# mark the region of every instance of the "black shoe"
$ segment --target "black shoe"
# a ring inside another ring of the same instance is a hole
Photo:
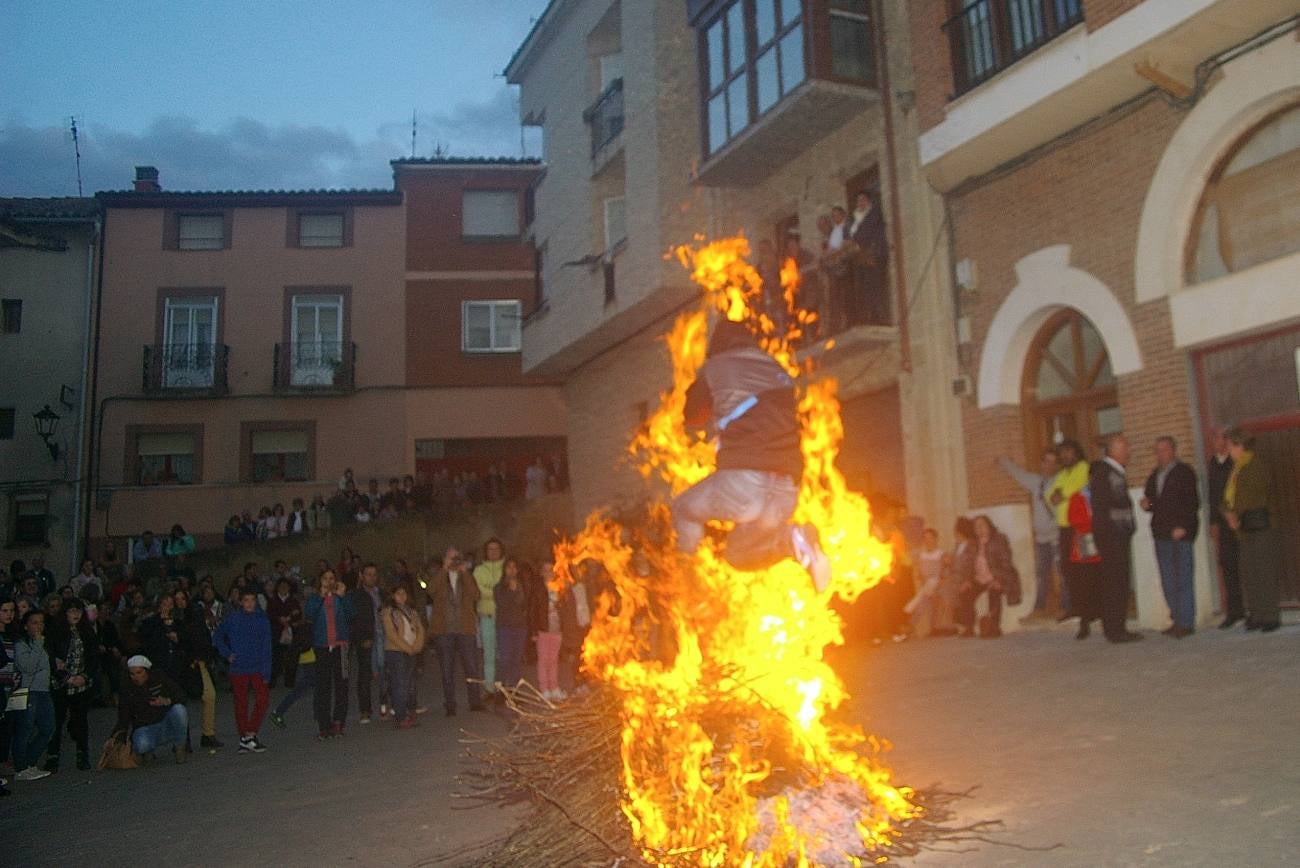
[[[213,750],[222,748],[225,745],[214,736],[201,736],[201,747]]]
[[[1280,628],[1280,621],[1274,621],[1265,623],[1259,625],[1259,629],[1261,633],[1272,633]]]
[[[1076,640],[1087,640],[1090,636],[1090,626],[1089,622],[1080,620],[1081,622],[1075,637]]]
[[[52,773],[57,773],[59,769],[60,757],[58,754],[48,756],[43,768],[46,771]]]
[[[1142,640],[1143,636],[1138,633],[1126,631],[1115,636],[1108,636],[1107,641],[1116,644],[1128,643]]]
[[[1259,630],[1262,628],[1263,624],[1257,621],[1252,617],[1247,617],[1245,623],[1245,631],[1252,631]]]
[[[1219,629],[1223,629],[1225,630],[1230,628],[1240,621],[1244,616],[1240,614],[1228,614],[1223,622],[1219,625]]]
[[[76,764],[76,768],[81,771],[85,771],[90,770],[92,766],[87,752],[78,751]]]

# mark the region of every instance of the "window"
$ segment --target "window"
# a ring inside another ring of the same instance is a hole
[[[13,502],[13,526],[12,539],[14,545],[39,545],[47,542],[47,531],[49,515],[49,497],[45,494],[16,495]]]
[[[180,485],[193,484],[198,481],[197,464],[196,460],[198,435],[191,432],[140,432],[135,435],[136,466],[134,483],[138,485]]]
[[[344,234],[345,220],[343,212],[333,213],[302,213],[298,215],[298,247],[344,247]]]
[[[2,312],[2,325],[0,325],[0,331],[6,334],[16,334],[21,332],[22,320],[22,299],[6,299],[0,302],[0,312]]]
[[[11,440],[14,438],[15,426],[15,408],[11,407],[0,407],[0,440]]]
[[[304,429],[254,430],[251,435],[251,478],[253,482],[305,481],[310,478],[309,466],[310,440],[309,432]]]
[[[1189,241],[1186,279],[1192,283],[1206,281],[1300,252],[1300,166],[1300,105],[1294,105],[1268,119],[1244,137],[1228,155],[1205,189]]]
[[[210,250],[223,249],[225,245],[225,219],[223,214],[183,214],[178,216],[178,228],[177,245],[179,250]]]
[[[803,29],[800,24],[801,5],[799,0],[755,0],[755,36],[756,48],[755,59],[756,105],[760,116],[805,79]]]
[[[463,195],[462,206],[462,236],[468,239],[514,239],[520,236],[519,192],[514,190],[466,190]]]
[[[218,299],[214,296],[197,297],[172,297],[165,300],[161,382],[164,388],[190,389],[211,388],[214,384],[216,373],[216,334],[218,310]]]
[[[605,250],[610,251],[619,244],[626,240],[625,203],[625,197],[617,196],[604,199],[604,232]]]
[[[342,295],[295,295],[292,300],[290,386],[333,386],[337,374],[344,366],[343,343],[344,308]]]
[[[1122,421],[1117,392],[1117,383],[1102,336],[1091,322],[1076,311],[1068,309],[1049,319],[1033,342],[1026,363],[1022,406],[1025,414],[1027,454],[1040,454],[1042,449],[1072,438],[1087,447],[1101,437],[1122,430]]]
[[[863,81],[874,81],[874,61],[872,48],[868,0],[830,0],[830,27],[831,65],[833,76]]]
[[[463,328],[462,347],[465,352],[518,352],[521,347],[521,302],[512,300],[495,301],[467,301],[463,303]]]
[[[707,111],[708,149],[711,154],[747,127],[751,120],[745,45],[746,41],[744,3],[738,0],[729,7],[707,28],[705,37],[707,57]]]

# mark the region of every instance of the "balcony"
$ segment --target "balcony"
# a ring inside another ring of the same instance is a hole
[[[323,342],[276,343],[273,358],[273,379],[275,391],[285,393],[335,393],[352,391],[355,387],[356,345],[351,343]]]
[[[144,346],[143,351],[143,390],[148,395],[162,397],[211,397],[225,395],[228,389],[227,366],[230,347],[223,344],[163,344]]]
[[[954,80],[954,96],[958,96],[976,87],[1045,45],[1085,19],[1081,0],[974,0],[942,26],[949,40]]]
[[[618,78],[613,80],[597,99],[583,114],[583,120],[590,126],[591,140],[591,153],[593,160],[599,160],[604,156],[610,156],[619,149],[614,144],[620,139],[624,126],[624,99],[623,78]]]
[[[763,182],[814,144],[849,123],[857,121],[879,104],[876,77],[875,26],[867,0],[803,0],[801,4],[782,3],[779,18],[770,0],[755,0],[754,10],[768,10],[750,20],[749,5],[738,0],[690,0],[687,11],[699,37],[702,68],[700,98],[704,158],[695,179],[707,186],[750,186]]]

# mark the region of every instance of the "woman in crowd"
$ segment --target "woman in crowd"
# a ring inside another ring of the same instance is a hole
[[[247,529],[239,515],[231,515],[223,531],[223,538],[225,543],[230,544],[236,544],[248,541],[252,538],[249,534]]]
[[[565,697],[559,683],[559,656],[563,639],[560,594],[552,586],[554,579],[554,565],[549,562],[541,566],[541,576],[545,589],[543,604],[540,608],[540,622],[535,624],[538,667],[538,687],[543,697],[549,700],[559,700]]]
[[[501,580],[493,590],[495,601],[496,617],[495,621],[496,631],[497,673],[501,685],[506,689],[514,689],[521,679],[528,631],[529,603],[527,589],[524,584],[519,561],[513,557],[505,560]]]
[[[102,595],[104,588],[103,581],[97,571],[93,560],[88,558],[82,561],[79,573],[71,579],[69,583],[75,595],[80,596],[83,588],[88,585],[94,585],[100,589]]]
[[[137,627],[141,653],[150,659],[155,669],[164,673],[188,692],[198,697],[199,693],[193,690],[197,680],[197,674],[190,666],[192,660],[181,635],[181,626],[176,616],[174,598],[168,595],[159,598],[156,612],[141,619]]]
[[[342,736],[347,715],[348,697],[348,654],[354,610],[346,588],[333,571],[327,571],[320,577],[320,594],[308,600],[304,610],[305,619],[312,624],[316,665],[314,699],[314,707],[321,740]]]
[[[174,524],[164,545],[164,555],[169,558],[183,557],[193,554],[196,549],[196,544],[192,535],[188,534],[181,524]]]
[[[217,694],[212,674],[212,662],[215,655],[212,640],[212,631],[207,622],[203,605],[199,602],[191,603],[188,593],[178,589],[173,595],[173,611],[176,627],[188,663],[184,677],[176,680],[191,698],[200,698],[202,702],[201,746],[213,753],[224,745],[216,737],[215,727]]]
[[[406,586],[398,584],[391,593],[389,604],[381,609],[380,615],[385,637],[385,672],[394,719],[398,728],[407,729],[418,725],[411,704],[411,680],[416,658],[422,653],[425,641],[424,619],[410,606]]]
[[[267,613],[272,629],[273,668],[269,687],[274,687],[276,682],[282,678],[284,686],[292,688],[294,684],[298,652],[295,648],[294,631],[300,628],[302,620],[302,604],[293,590],[292,582],[286,577],[281,577],[275,583],[274,590],[267,602]]]
[[[478,633],[483,655],[484,686],[487,702],[496,700],[496,618],[494,590],[502,579],[504,560],[504,547],[499,539],[491,538],[484,545],[484,561],[473,568],[472,574],[479,591],[478,624]]]
[[[34,608],[26,614],[23,623],[23,635],[15,644],[15,666],[21,689],[27,689],[26,708],[10,714],[15,716],[12,749],[16,781],[32,781],[46,777],[51,773],[37,767],[37,763],[53,732],[54,726],[54,711],[51,696],[51,668],[44,635],[45,613]]]
[[[65,627],[49,639],[49,650],[54,662],[54,683],[50,686],[55,715],[53,732],[48,744],[45,770],[56,773],[60,760],[64,722],[77,750],[76,766],[78,770],[89,770],[88,717],[92,687],[96,678],[97,638],[85,616],[81,601],[75,599],[64,609]]]
[[[1284,546],[1279,525],[1279,494],[1276,490],[1275,475],[1267,460],[1255,451],[1255,439],[1242,429],[1234,429],[1226,434],[1234,466],[1224,493],[1223,516],[1239,540],[1239,572],[1242,577],[1244,602],[1247,613],[1246,629],[1270,633],[1280,627],[1279,599]]]
[[[12,717],[2,712],[7,704],[9,696],[17,685],[17,678],[15,662],[15,644],[21,634],[21,626],[16,619],[18,607],[17,602],[11,599],[0,601],[0,719],[0,760],[9,757],[13,722]]]
[[[979,635],[983,638],[997,638],[1001,636],[1000,622],[1004,594],[1012,605],[1019,603],[1019,576],[1013,564],[1009,542],[986,515],[978,515],[973,521],[974,539],[966,548],[958,567],[960,581],[957,611],[957,620],[960,625],[959,635],[969,638],[975,636],[975,603],[981,595],[988,594],[988,615],[979,620]]]

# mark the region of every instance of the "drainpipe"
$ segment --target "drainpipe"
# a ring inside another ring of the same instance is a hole
[[[95,255],[102,229],[102,217],[96,216],[93,221],[91,234],[87,242],[85,284],[85,306],[82,333],[83,337],[82,376],[79,400],[76,471],[74,475],[74,506],[72,514],[71,556],[73,563],[70,567],[70,574],[74,574],[85,554],[82,550],[85,538],[83,534],[81,518],[83,506],[83,498],[88,490],[88,477],[84,472],[87,459],[88,429],[87,411],[92,405],[87,394],[90,382],[90,333],[92,321]]]
[[[105,245],[107,230],[106,209],[97,220],[98,230],[98,269],[94,298],[94,331],[92,357],[88,370],[90,385],[86,406],[89,410],[89,417],[83,416],[87,440],[83,454],[86,461],[86,499],[83,505],[82,538],[87,546],[90,538],[91,518],[98,486],[97,482],[99,439],[95,428],[100,419],[96,413],[100,356],[104,275]]]
[[[890,206],[893,218],[890,222],[895,278],[895,300],[900,341],[900,367],[903,372],[912,373],[912,358],[908,320],[909,316],[902,228],[902,218],[896,157],[892,83],[889,73],[887,41],[884,37],[884,13],[882,0],[873,0],[874,34],[877,62],[877,79],[882,101],[886,151],[886,165],[890,181]]]

